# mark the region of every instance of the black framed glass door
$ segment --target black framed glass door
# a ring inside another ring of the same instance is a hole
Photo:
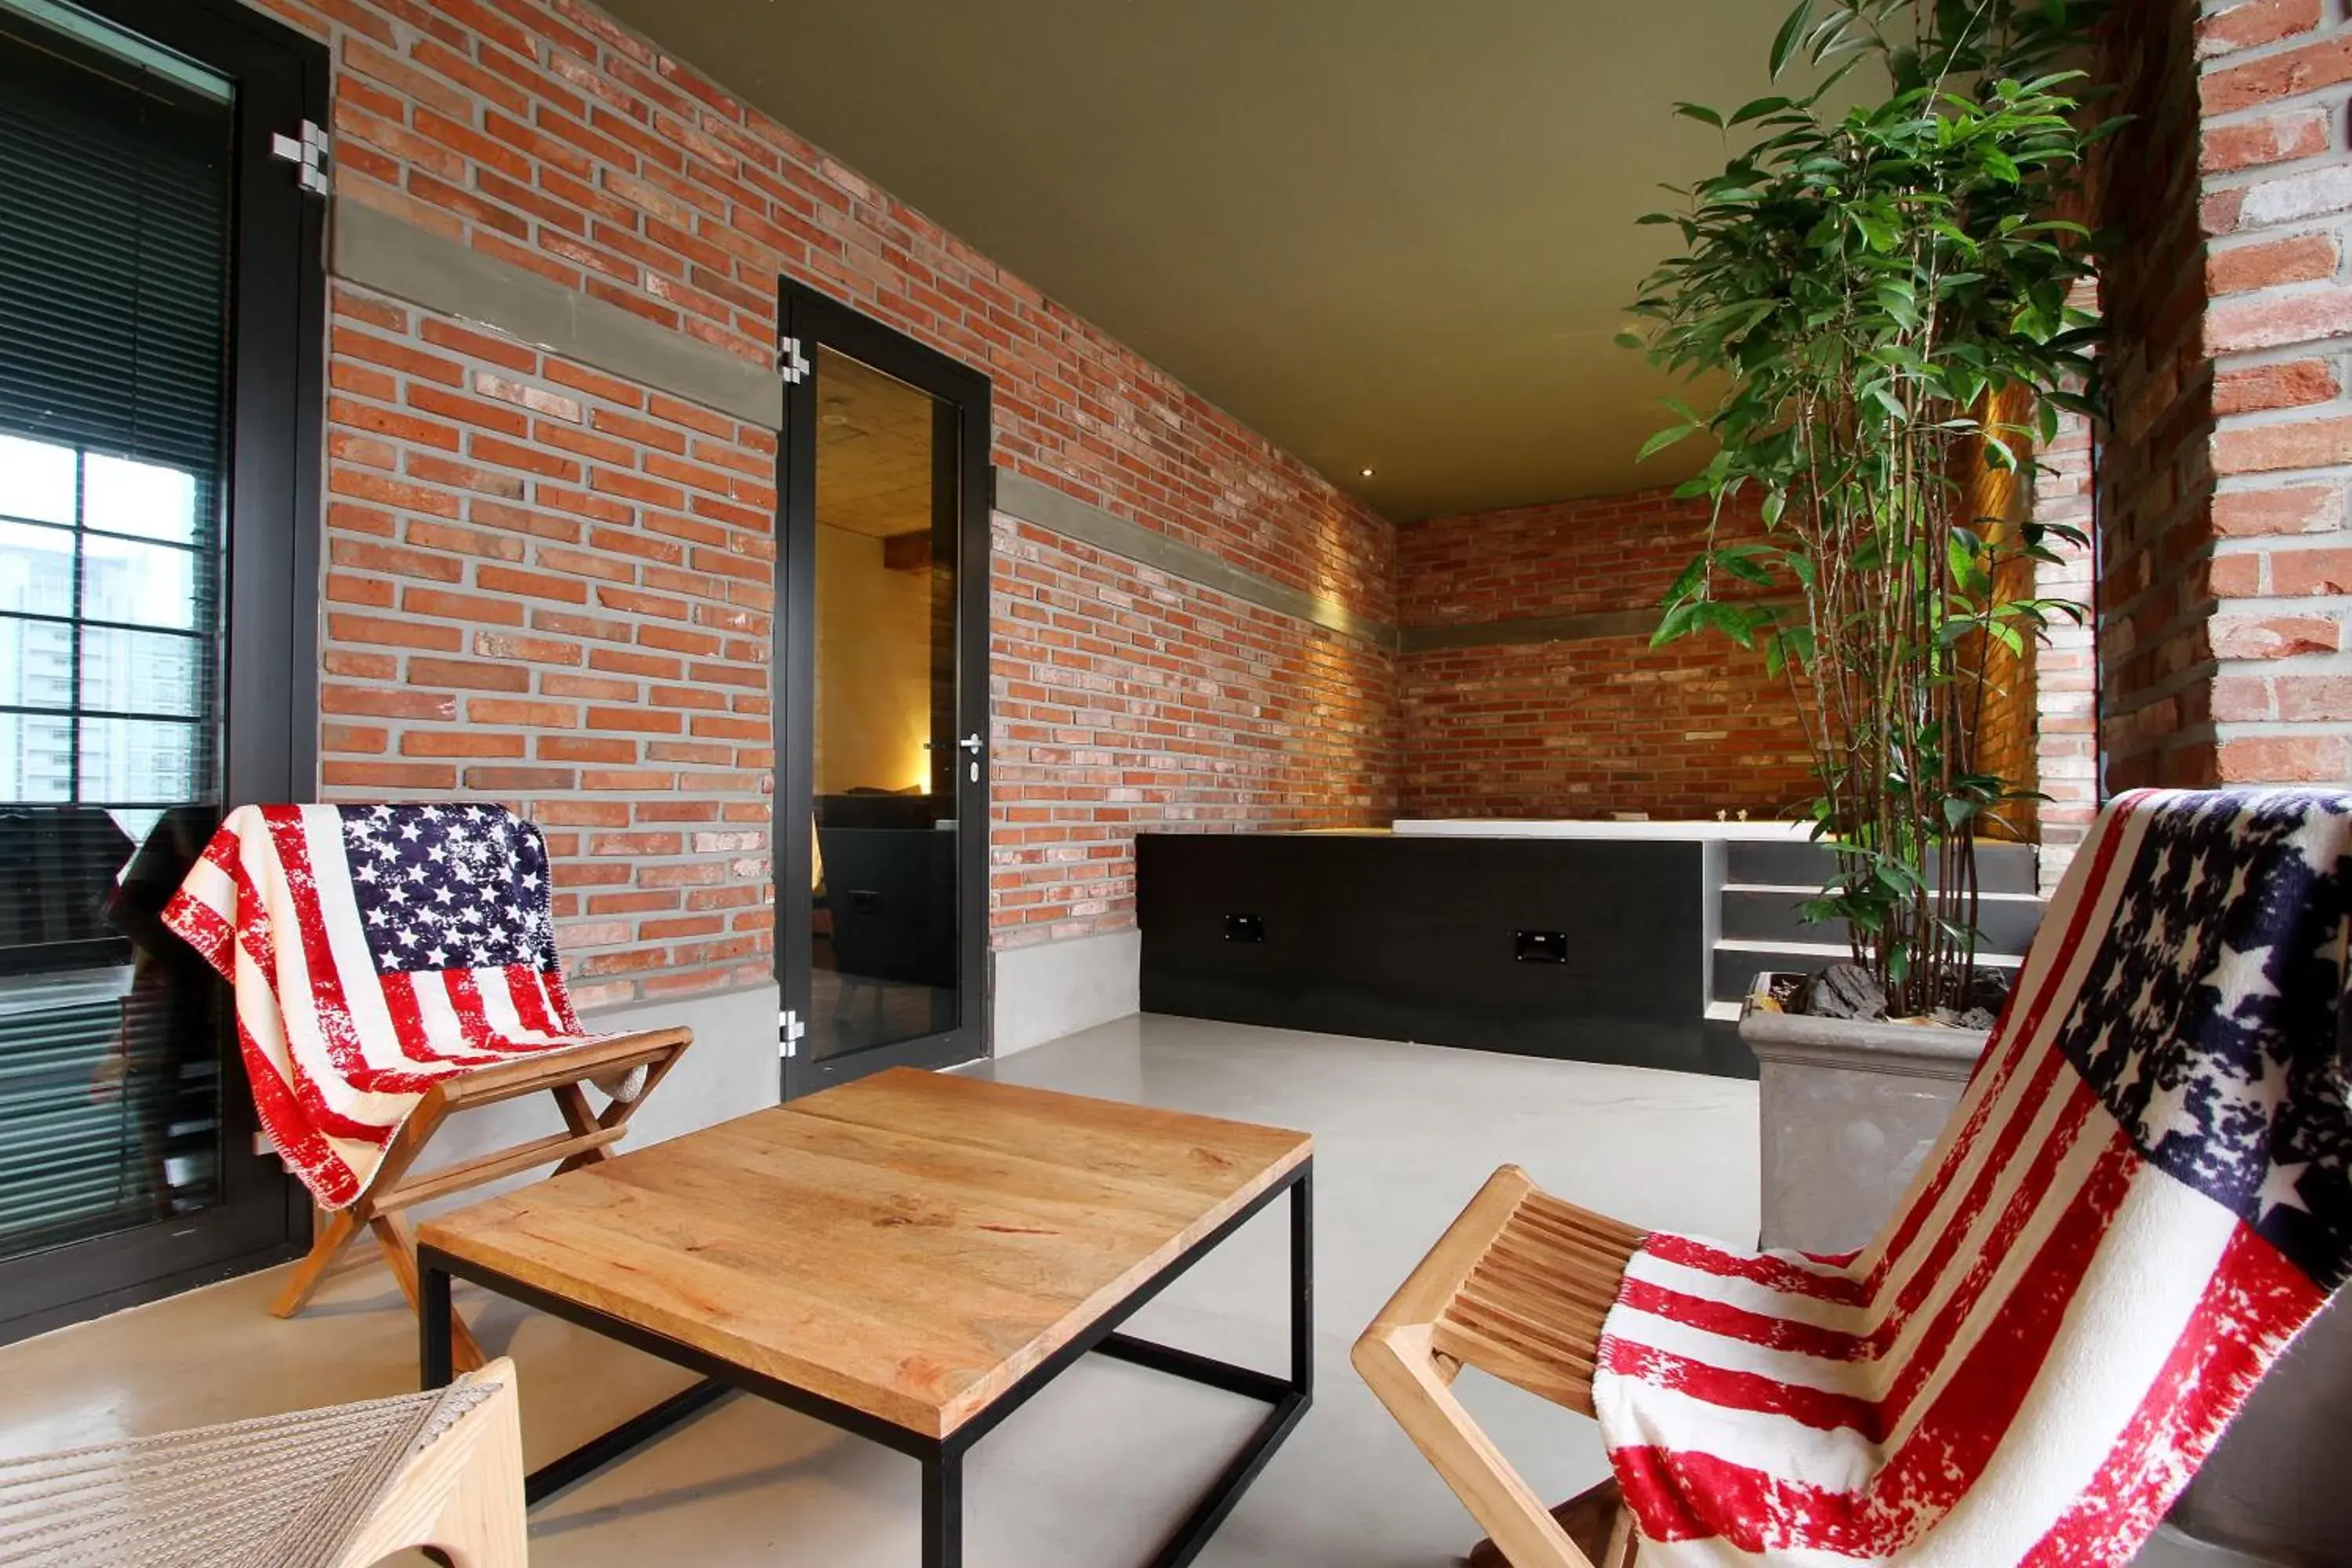
[[[783,1090],[789,1097],[891,1065],[945,1066],[986,1052],[987,646],[990,403],[987,379],[874,321],[788,283],[780,310],[788,375],[782,454],[779,656],[778,940],[788,1039]]]
[[[230,803],[309,794],[323,280],[320,216],[270,140],[327,117],[325,51],[273,23],[206,0],[0,0],[0,1340],[288,1256],[308,1234],[308,1207],[275,1160],[258,1155],[226,989],[160,921],[161,910]]]

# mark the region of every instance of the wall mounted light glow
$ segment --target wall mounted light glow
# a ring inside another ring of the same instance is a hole
[[[1367,467],[1360,469],[1360,476],[1366,478],[1370,478],[1374,476],[1374,468]]]

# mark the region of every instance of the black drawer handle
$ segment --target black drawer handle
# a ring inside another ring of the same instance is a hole
[[[1516,932],[1514,942],[1516,961],[1522,963],[1539,963],[1563,964],[1568,962],[1568,941],[1566,933],[1560,931],[1523,930]]]

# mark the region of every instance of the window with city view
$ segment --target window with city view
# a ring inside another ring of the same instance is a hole
[[[211,1208],[221,1199],[222,1084],[218,991],[158,921],[163,905],[221,816],[226,452],[236,91],[230,81],[78,11],[11,16],[0,5],[0,1260]]]
[[[89,804],[151,823],[163,805],[209,797],[212,747],[207,732],[217,571],[205,493],[211,486],[194,473],[158,465],[0,435],[0,788],[11,803]]]

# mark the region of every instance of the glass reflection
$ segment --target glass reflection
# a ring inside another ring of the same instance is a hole
[[[820,421],[816,439],[814,778],[815,872],[810,1050],[833,1056],[942,1032],[960,1023],[956,769],[962,760],[955,731],[956,553],[953,410],[930,395],[830,349],[819,348],[816,369]]]
[[[0,436],[0,1258],[197,1211],[219,1200],[218,984],[186,944],[163,931],[159,914],[219,819],[213,721],[218,567],[198,477],[176,468]]]

